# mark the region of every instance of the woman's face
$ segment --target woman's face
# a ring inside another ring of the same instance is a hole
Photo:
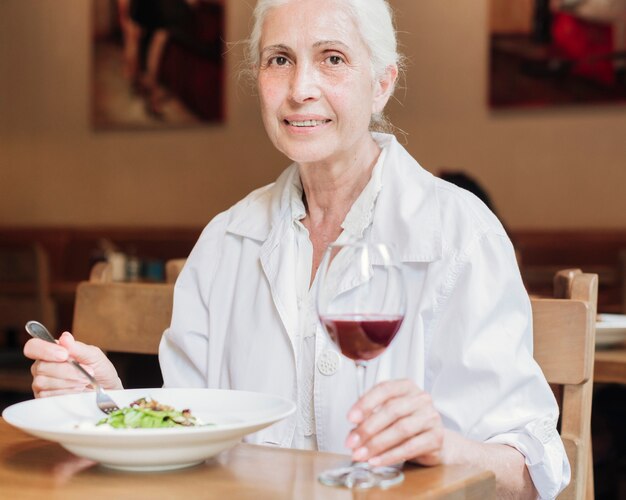
[[[371,139],[368,129],[372,111],[381,111],[388,97],[380,97],[380,85],[374,83],[368,51],[353,20],[343,4],[334,0],[296,0],[269,10],[264,21],[260,47],[260,64],[258,70],[258,85],[263,119],[266,130],[275,147],[291,159],[301,164],[347,159]]]

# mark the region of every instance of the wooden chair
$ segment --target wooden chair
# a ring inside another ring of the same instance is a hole
[[[558,498],[573,499],[593,498],[593,484],[590,429],[593,386],[593,369],[595,345],[595,325],[598,279],[597,275],[581,273],[578,269],[558,272],[555,278],[555,298],[532,298],[534,337],[534,355],[549,383],[563,390],[555,392],[561,408],[560,432],[572,469],[572,481]]]
[[[30,320],[35,319],[47,325],[53,332],[56,328],[56,321],[55,308],[50,293],[50,272],[47,254],[39,244],[24,245],[0,248],[0,329],[15,328],[23,331],[25,323]]]
[[[171,319],[173,295],[173,285],[184,264],[187,259],[173,259],[166,262],[166,275],[167,283],[129,283],[113,282],[111,266],[106,262],[99,262],[92,268],[89,281],[81,283],[77,288],[73,326],[73,334],[83,342],[96,345],[105,351],[144,354],[157,354],[159,344],[163,331],[169,326]]]
[[[20,392],[30,392],[32,378],[29,367],[30,363],[22,356],[21,347],[28,337],[24,330],[24,326],[28,320],[37,320],[43,323],[52,331],[56,331],[56,308],[50,294],[50,277],[48,257],[40,244],[20,244],[0,247],[0,346],[4,349],[0,350],[0,390]]]
[[[110,269],[108,263],[97,263],[92,270],[89,281],[80,283],[77,289],[73,323],[73,333],[77,339],[83,342],[96,345],[105,351],[144,354],[157,354],[159,342],[163,332],[170,325],[173,296],[173,283],[130,283],[112,282]]]

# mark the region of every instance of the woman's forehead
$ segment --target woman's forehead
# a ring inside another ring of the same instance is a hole
[[[271,45],[282,45],[291,46],[295,44],[318,45],[322,42],[332,41],[341,43],[348,47],[353,47],[360,42],[360,34],[353,16],[343,1],[331,0],[295,0],[269,10],[264,21],[261,36],[261,48]]]

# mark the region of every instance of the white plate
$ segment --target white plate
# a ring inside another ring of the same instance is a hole
[[[614,345],[626,341],[626,315],[616,314],[599,314],[597,323],[596,324],[596,346],[604,347]]]
[[[181,468],[197,464],[238,443],[242,437],[266,427],[292,414],[296,408],[293,402],[277,396],[251,392],[202,389],[165,389],[160,388],[110,391],[111,396],[121,406],[128,406],[132,401],[146,396],[181,410],[187,408],[205,423],[211,422],[217,425],[200,427],[153,429],[114,429],[109,427],[77,428],[76,424],[97,422],[104,416],[96,406],[94,393],[84,393],[30,400],[10,406],[3,411],[2,416],[8,423],[32,435],[59,443],[65,448],[76,455],[88,458],[113,468],[137,471],[151,471]]]

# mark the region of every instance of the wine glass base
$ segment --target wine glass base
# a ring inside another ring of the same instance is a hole
[[[378,488],[385,489],[398,484],[404,480],[404,474],[398,469],[394,467],[371,467],[365,463],[354,463],[352,465],[324,471],[318,478],[321,483],[328,486],[339,487],[343,487],[351,489],[361,489]]]

